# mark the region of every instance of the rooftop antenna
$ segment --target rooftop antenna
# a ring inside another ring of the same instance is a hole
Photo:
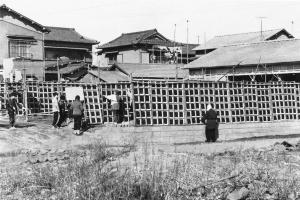
[[[175,49],[175,45],[176,35],[176,24],[174,24],[174,36],[173,34],[174,38],[174,47]]]
[[[259,16],[261,17],[256,17],[260,19],[260,39],[262,42],[263,38],[263,33],[262,35],[263,29],[263,19],[266,19],[268,17]]]
[[[204,42],[203,40],[204,43],[204,54],[206,54],[206,33],[205,31],[203,36]]]

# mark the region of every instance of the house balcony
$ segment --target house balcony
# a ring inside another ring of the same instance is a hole
[[[151,61],[148,63],[153,64],[151,63],[160,64],[169,64],[174,63],[174,60],[172,58],[164,56],[156,56],[148,61]]]
[[[33,59],[33,54],[31,53],[20,53],[22,54],[18,53],[12,52],[10,54],[10,58],[18,58],[29,59]]]

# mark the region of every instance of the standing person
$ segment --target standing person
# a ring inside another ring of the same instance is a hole
[[[15,129],[15,118],[18,110],[18,106],[16,98],[14,93],[11,93],[9,99],[7,99],[6,104],[6,108],[8,112],[9,118],[10,129]]]
[[[207,106],[207,110],[204,116],[201,118],[201,122],[205,124],[206,126],[205,128],[206,142],[215,142],[218,138],[218,129],[217,112],[212,108],[211,104],[208,104]]]
[[[58,93],[56,92],[53,93],[52,104],[53,120],[52,124],[53,128],[57,128],[57,126],[59,119],[59,110],[58,97]]]
[[[128,121],[133,120],[133,98],[134,98],[133,94],[130,90],[129,87],[126,91],[126,93],[129,98],[129,112],[128,110],[129,117]]]
[[[75,102],[74,100],[70,108],[72,111],[72,115],[74,119],[74,132],[72,132],[76,135],[79,135],[80,133],[82,119],[83,113],[83,106],[81,102],[80,101],[80,97],[78,94],[75,98]]]
[[[120,118],[120,100],[119,91],[117,90],[116,89],[112,95],[105,96],[105,98],[109,99],[111,101],[110,103],[112,111],[113,117],[113,121],[114,123],[118,123]]]
[[[67,116],[67,104],[66,99],[64,95],[62,95],[61,94],[60,99],[58,103],[59,107],[59,119],[57,125],[57,126],[59,129],[64,121],[65,123]]]

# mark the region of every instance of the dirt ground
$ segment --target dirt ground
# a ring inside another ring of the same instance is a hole
[[[38,152],[49,152],[55,154],[66,151],[79,149],[80,147],[91,143],[97,139],[104,141],[109,145],[114,146],[121,146],[125,144],[136,144],[136,151],[143,151],[146,147],[153,154],[159,153],[176,154],[182,154],[191,153],[198,154],[203,153],[207,154],[211,153],[250,148],[265,148],[276,143],[286,141],[295,144],[300,140],[300,123],[296,121],[292,122],[260,123],[236,124],[221,124],[219,129],[220,135],[218,142],[214,143],[204,143],[205,139],[204,134],[204,125],[181,126],[137,127],[114,127],[109,125],[101,126],[96,126],[91,128],[79,136],[72,134],[72,127],[66,126],[60,129],[52,129],[50,125],[51,123],[51,118],[35,118],[25,122],[19,119],[16,130],[8,130],[8,121],[4,120],[0,121],[0,165],[16,164],[12,160],[8,161],[9,157],[13,157],[18,154],[17,160],[21,162],[26,160],[29,156],[22,156],[29,152],[35,154]]]
[[[45,164],[50,163],[54,164],[58,163],[64,164],[71,156],[74,152],[78,155],[84,155],[86,146],[93,143],[98,140],[106,143],[108,147],[121,147],[129,144],[135,146],[134,150],[129,153],[126,157],[121,158],[116,162],[129,166],[142,166],[146,160],[156,160],[151,158],[158,158],[166,166],[174,160],[180,157],[184,158],[191,154],[210,154],[214,153],[221,154],[225,152],[249,149],[262,149],[272,147],[276,143],[281,143],[285,141],[292,144],[297,144],[300,140],[300,123],[297,121],[290,122],[256,123],[234,124],[221,124],[219,128],[220,136],[217,143],[205,143],[204,130],[204,125],[176,126],[158,126],[136,127],[127,126],[123,127],[116,127],[108,124],[100,126],[96,126],[92,127],[79,136],[73,134],[72,126],[66,126],[60,129],[51,129],[51,118],[47,117],[35,117],[26,122],[20,119],[17,124],[16,129],[12,130],[8,129],[8,123],[7,119],[0,119],[0,188],[5,184],[1,179],[10,171],[16,172],[20,170],[24,172],[36,164]],[[0,199],[2,196],[0,189]],[[145,159],[146,156],[150,158]]]
[[[254,123],[242,124],[221,124],[219,129],[220,135],[219,139],[217,143],[204,143],[205,139],[204,134],[204,125],[178,126],[168,126],[128,127],[116,127],[108,125],[102,126],[96,126],[91,128],[79,136],[72,134],[72,126],[66,126],[60,129],[51,129],[51,118],[42,118],[40,119],[30,119],[28,123],[20,120],[17,124],[16,129],[12,130],[8,129],[8,122],[5,120],[0,121],[0,154],[20,151],[50,149],[75,149],[79,146],[88,144],[97,139],[104,140],[108,145],[117,146],[127,143],[134,142],[139,148],[147,143],[156,151],[162,151],[172,153],[208,153],[221,151],[240,148],[263,148],[278,142],[287,141],[295,144],[300,138],[300,122],[296,121],[292,122]]]

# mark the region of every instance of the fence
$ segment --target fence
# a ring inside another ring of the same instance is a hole
[[[1,110],[5,108],[5,97],[9,88],[13,88],[23,94],[27,91],[27,103],[29,110],[29,114],[42,113],[47,114],[51,114],[52,104],[51,100],[53,92],[64,93],[66,87],[74,87],[79,86],[83,88],[86,108],[85,113],[91,124],[95,124],[108,122],[112,122],[112,113],[109,107],[109,103],[104,96],[109,95],[116,89],[120,90],[125,104],[125,120],[129,120],[132,116],[136,125],[173,125],[200,124],[200,119],[208,103],[212,103],[217,111],[221,122],[224,123],[247,122],[260,122],[286,120],[296,120],[300,119],[299,113],[300,105],[300,83],[294,83],[284,82],[262,83],[220,82],[178,81],[169,82],[167,81],[136,81],[129,83],[106,83],[94,84],[72,83],[28,82],[24,85],[17,83],[0,83]],[[134,97],[131,104],[130,98],[126,94],[127,89],[132,91]],[[22,102],[24,96],[20,95],[18,100]]]

